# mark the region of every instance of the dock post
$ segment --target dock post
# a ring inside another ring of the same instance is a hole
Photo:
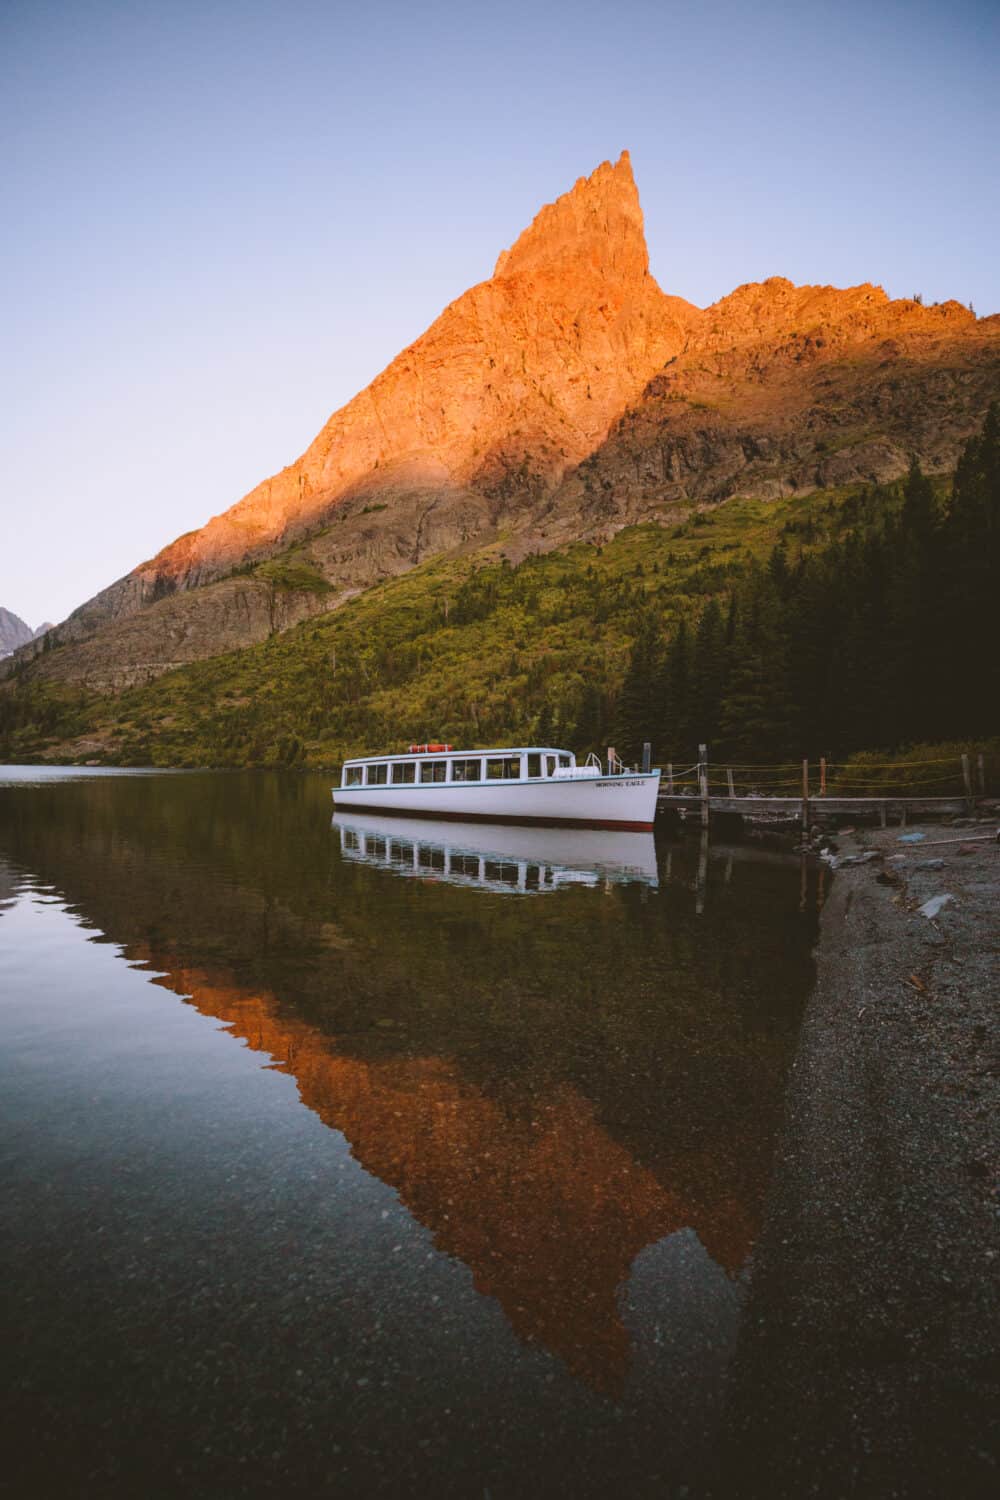
[[[727,778],[729,796],[732,800],[735,796],[733,772],[731,768],[727,768]]]
[[[963,781],[964,781],[966,799],[971,808],[973,800],[973,792],[969,757],[967,753],[963,753],[961,757]]]
[[[667,787],[668,795],[674,796],[674,786],[673,763],[671,762],[667,764]]]
[[[643,774],[649,774],[651,766],[651,742],[644,742],[642,750],[642,770]]]
[[[826,797],[827,766],[827,762],[825,757],[820,757],[820,797]]]
[[[809,764],[808,759],[803,759],[802,766],[802,792],[801,825],[803,834],[808,836],[809,826]]]
[[[703,828],[708,828],[710,819],[709,792],[709,784],[707,758],[708,753],[707,744],[699,744],[699,787],[701,798],[701,824]]]
[[[707,825],[702,830],[700,837],[698,870],[696,881],[696,895],[695,910],[697,915],[701,915],[704,911],[709,865],[709,835]]]
[[[977,755],[977,775],[979,795],[985,797],[986,791],[984,754],[981,751]]]

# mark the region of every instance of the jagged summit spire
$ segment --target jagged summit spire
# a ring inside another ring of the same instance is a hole
[[[641,277],[648,273],[648,255],[645,241],[643,217],[628,151],[624,149],[616,163],[603,162],[589,177],[580,177],[569,191],[542,208],[511,248],[500,253],[493,276],[510,277],[571,259],[584,260],[608,274],[624,278]]]

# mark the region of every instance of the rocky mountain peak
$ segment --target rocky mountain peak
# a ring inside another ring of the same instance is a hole
[[[33,638],[31,627],[17,615],[7,609],[0,607],[0,657],[6,657]]]
[[[40,638],[53,628],[52,622],[46,621],[34,629],[18,616],[5,608],[0,607],[0,658],[5,658],[11,655],[22,646]]]
[[[588,177],[579,178],[572,189],[541,209],[511,248],[500,253],[493,276],[506,278],[550,269],[565,273],[570,263],[586,266],[614,279],[640,279],[648,274],[648,258],[642,213],[628,151],[623,151],[616,163],[604,162]]]
[[[649,273],[642,214],[628,154],[605,163],[542,211],[498,263],[498,274],[463,293],[357,397],[333,414],[304,455],[198,531],[185,536],[139,568],[99,608],[128,613],[169,591],[198,585],[329,520],[335,508],[376,494],[399,515],[414,496],[434,496],[435,523],[442,521],[446,495],[467,515],[477,496],[487,498],[495,522],[510,505],[554,488],[568,467],[586,457],[657,369],[682,348],[689,324],[702,315],[681,299],[665,296]],[[413,564],[424,551],[425,529],[404,553]]]
[[[622,152],[546,206],[498,260],[494,276],[464,291],[361,392],[332,415],[302,456],[197,530],[184,535],[82,606],[52,632],[47,649],[29,640],[19,651],[38,658],[38,670],[117,688],[172,667],[261,639],[430,557],[508,533],[517,552],[611,534],[621,526],[742,493],[763,498],[903,473],[914,451],[931,470],[949,468],[995,392],[1000,345],[1000,318],[978,320],[957,302],[924,305],[918,297],[890,300],[881,286],[796,285],[780,276],[745,284],[704,311],[662,291],[649,271],[642,213],[628,153]],[[285,572],[253,574],[254,565],[296,548]]]

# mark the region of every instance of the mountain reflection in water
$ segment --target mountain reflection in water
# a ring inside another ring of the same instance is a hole
[[[700,876],[712,899],[696,902],[699,853],[678,845],[658,851],[651,835],[562,835],[546,830],[404,827],[395,819],[330,819],[324,778],[221,775],[0,790],[0,854],[62,896],[84,925],[120,946],[121,956],[293,1078],[303,1105],[344,1138],[363,1170],[392,1187],[441,1252],[470,1268],[478,1294],[496,1299],[521,1343],[556,1356],[574,1378],[602,1397],[624,1401],[638,1342],[630,1290],[653,1247],[684,1230],[703,1246],[702,1294],[713,1296],[744,1267],[760,1221],[788,1064],[810,975],[809,924],[799,915],[798,867],[776,858],[712,857]],[[550,894],[545,902],[509,899],[534,888]],[[392,867],[427,879],[393,880]]]

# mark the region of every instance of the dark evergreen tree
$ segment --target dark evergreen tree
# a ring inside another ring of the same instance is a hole
[[[981,436],[969,440],[957,466],[950,509],[944,527],[943,561],[945,569],[940,612],[949,625],[949,668],[944,675],[944,709],[957,734],[972,734],[993,709],[993,723],[1000,722],[1000,653],[997,649],[998,585],[1000,578],[1000,412],[995,404],[990,409]]]
[[[581,693],[577,719],[577,730],[576,743],[582,750],[595,751],[602,755],[607,744],[608,731],[607,726],[607,699],[598,682],[588,681],[584,686]]]
[[[721,714],[727,683],[726,623],[717,599],[711,598],[702,611],[695,634],[690,697],[691,703],[691,728],[695,731],[698,742],[715,745],[719,738]]]
[[[660,675],[661,642],[657,617],[651,609],[643,613],[619,696],[613,723],[614,743],[620,758],[632,764],[641,758],[643,741],[654,742],[656,723],[655,685]]]
[[[831,640],[836,618],[836,605],[829,581],[829,571],[821,559],[805,558],[797,566],[792,590],[787,607],[789,694],[792,710],[793,736],[802,752],[818,757],[831,742]]]
[[[692,645],[686,621],[682,619],[663,656],[656,693],[657,755],[660,760],[680,762],[694,759],[697,750],[691,747],[695,735],[692,729],[693,711],[693,676]]]
[[[785,560],[779,555],[777,561],[772,557],[766,568],[754,565],[738,594],[736,624],[728,669],[727,688],[720,715],[723,748],[728,755],[743,761],[773,762],[795,751],[791,742],[793,729],[789,685],[787,636],[783,621],[786,585]]]

